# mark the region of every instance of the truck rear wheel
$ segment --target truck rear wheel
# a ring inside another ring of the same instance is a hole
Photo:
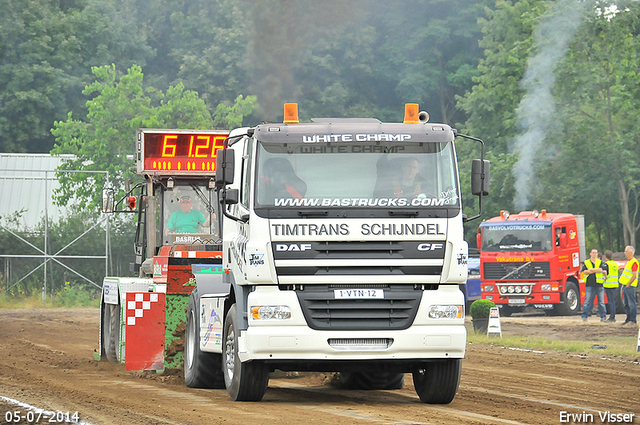
[[[567,282],[565,286],[565,291],[562,295],[562,303],[557,305],[556,305],[555,309],[558,314],[563,315],[574,315],[579,313],[580,307],[580,295],[577,287],[575,283],[571,282]]]
[[[113,304],[103,303],[102,318],[101,340],[105,356],[109,362],[120,362],[120,357],[120,304]]]
[[[234,401],[260,401],[264,395],[268,386],[269,374],[269,370],[267,366],[264,362],[256,361],[242,363],[238,356],[238,339],[240,331],[237,325],[236,312],[236,305],[234,304],[227,313],[223,329],[223,348],[222,359],[224,379],[225,385],[229,394]]]
[[[344,371],[340,373],[340,387],[347,389],[370,390],[394,390],[403,388],[404,384],[404,373],[378,372],[354,372]]]
[[[461,359],[446,359],[448,360],[425,363],[420,368],[413,372],[413,379],[415,390],[422,402],[432,404],[448,404],[453,400],[457,391],[459,385],[461,373]]]
[[[184,378],[187,386],[193,388],[224,388],[224,378],[222,372],[222,358],[221,354],[206,352],[201,351],[199,342],[200,334],[200,304],[197,289],[193,289],[189,299],[187,311],[185,337],[184,360]]]

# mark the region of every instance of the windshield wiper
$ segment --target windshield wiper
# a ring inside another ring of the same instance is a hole
[[[324,210],[325,211],[311,210],[306,210],[302,211],[298,211],[298,215],[307,217],[308,216],[328,216],[328,211]]]
[[[204,203],[207,210],[210,214],[214,213],[214,208],[209,201],[200,188],[196,185],[192,183],[190,185],[195,192],[199,199]]]
[[[418,216],[420,212],[416,210],[410,211],[399,211],[392,210],[388,211],[389,216],[411,217],[416,217]]]

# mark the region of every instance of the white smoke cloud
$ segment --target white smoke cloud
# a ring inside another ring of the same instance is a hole
[[[528,209],[531,189],[535,183],[533,165],[536,153],[546,138],[545,129],[549,127],[555,113],[555,104],[551,92],[555,82],[555,67],[564,56],[582,20],[582,12],[589,2],[577,0],[561,0],[543,16],[534,33],[534,46],[536,54],[529,59],[521,87],[526,92],[516,111],[522,132],[515,140],[514,147],[519,159],[514,166],[515,186],[516,192],[514,205],[518,211]]]

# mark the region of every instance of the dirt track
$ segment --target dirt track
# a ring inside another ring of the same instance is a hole
[[[185,387],[180,374],[127,372],[124,365],[93,361],[93,353],[97,348],[99,313],[98,309],[38,310],[0,310],[0,395],[52,411],[78,411],[81,420],[93,424],[270,424],[279,423],[334,424],[560,424],[562,412],[593,415],[593,423],[602,423],[598,413],[635,414],[633,423],[640,424],[640,366],[638,357],[625,358],[603,355],[582,355],[554,352],[543,353],[509,349],[496,345],[468,344],[459,392],[450,405],[426,405],[419,402],[409,374],[401,391],[350,391],[337,389],[329,385],[330,376],[317,374],[272,378],[263,401],[258,403],[235,403],[230,401],[225,390],[199,390]],[[598,342],[598,336],[611,335],[638,337],[638,328],[598,322],[593,318],[585,324],[577,317],[502,317],[503,334],[543,334],[552,338],[581,338]],[[0,399],[0,424],[4,423],[6,410],[25,410]]]

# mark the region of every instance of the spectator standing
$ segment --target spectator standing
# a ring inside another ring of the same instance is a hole
[[[623,304],[625,308],[626,316],[626,320],[622,325],[629,323],[637,323],[636,317],[637,313],[637,307],[636,290],[638,283],[638,272],[640,268],[640,264],[634,256],[635,252],[635,248],[632,246],[627,246],[624,252],[627,262],[621,275],[619,281],[622,286]]]
[[[592,249],[590,253],[590,259],[585,260],[582,266],[582,273],[586,276],[585,289],[585,302],[583,306],[582,320],[586,321],[590,314],[597,294],[598,299],[598,314],[601,321],[605,322],[604,289],[603,285],[604,281],[604,277],[607,272],[607,265],[599,258],[597,249]]]
[[[604,284],[603,284],[607,299],[607,309],[609,312],[608,322],[615,322],[616,304],[616,299],[619,289],[619,284],[618,280],[619,276],[619,269],[617,263],[612,260],[613,253],[610,249],[605,252],[606,264],[608,269],[606,278]]]

